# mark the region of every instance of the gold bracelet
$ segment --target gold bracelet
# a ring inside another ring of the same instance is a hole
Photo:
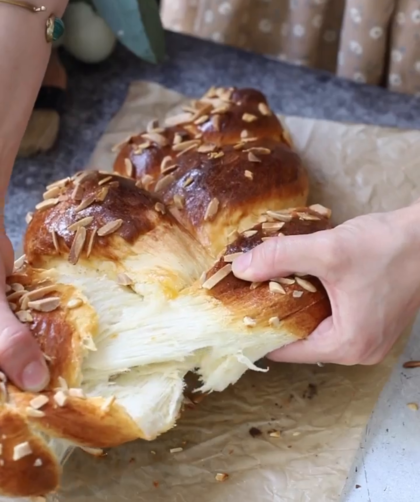
[[[46,39],[48,43],[54,42],[61,38],[64,33],[65,27],[63,21],[59,18],[51,14],[46,21]],[[47,8],[44,6],[35,6],[27,2],[22,1],[18,0],[0,0],[0,3],[2,3],[22,8],[34,13],[45,12]]]

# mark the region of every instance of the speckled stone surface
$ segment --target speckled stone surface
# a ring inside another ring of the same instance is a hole
[[[188,95],[198,96],[211,85],[228,85],[256,87],[263,91],[276,111],[293,115],[420,129],[420,99],[408,96],[393,94],[376,87],[362,86],[338,79],[329,74],[289,65],[255,55],[177,34],[167,33],[168,58],[164,64],[155,66],[142,62],[122,48],[118,48],[112,57],[98,66],[84,66],[65,56],[64,60],[69,72],[69,90],[66,110],[63,116],[60,138],[55,148],[48,153],[29,159],[21,159],[16,162],[9,190],[6,211],[6,227],[14,246],[19,246],[25,226],[25,215],[40,201],[45,184],[71,174],[83,167],[108,123],[124,101],[130,82],[137,80],[147,80],[156,82]]]

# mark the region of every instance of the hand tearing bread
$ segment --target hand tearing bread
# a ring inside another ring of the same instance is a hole
[[[137,439],[152,440],[175,426],[182,412],[187,374],[195,373],[199,379],[198,392],[222,391],[237,381],[246,370],[267,371],[257,362],[267,353],[289,343],[305,338],[331,313],[329,300],[321,283],[314,277],[291,276],[256,285],[240,280],[230,272],[233,258],[268,239],[331,229],[330,212],[319,204],[306,208],[308,191],[307,174],[278,120],[258,91],[215,89],[180,117],[170,118],[168,128],[150,127],[148,133],[123,145],[115,165],[116,173],[84,172],[50,185],[29,221],[24,241],[25,254],[16,264],[7,286],[9,305],[19,319],[28,325],[43,351],[50,367],[51,379],[48,389],[36,395],[18,390],[0,374],[0,494],[13,497],[45,495],[59,488],[61,468],[71,448],[81,447],[92,454]],[[177,135],[199,142],[181,156],[173,146]],[[176,160],[171,181],[162,183],[161,166]],[[122,165],[136,165],[127,172],[118,174]],[[145,176],[154,178],[146,188]],[[137,146],[139,140],[149,145]]]

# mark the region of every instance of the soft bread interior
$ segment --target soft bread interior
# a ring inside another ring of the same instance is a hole
[[[95,350],[89,351],[83,363],[83,388],[88,396],[115,396],[118,403],[122,405],[144,432],[147,439],[151,440],[174,426],[182,407],[185,375],[191,371],[197,372],[202,382],[201,392],[221,391],[238,380],[247,369],[265,371],[253,364],[268,352],[294,340],[286,330],[265,328],[248,336],[245,327],[239,325],[230,312],[217,301],[198,288],[180,294],[175,298],[168,300],[159,295],[137,295],[136,286],[126,287],[118,284],[102,270],[80,264],[75,268],[63,260],[54,264],[58,282],[73,285],[83,293],[98,315],[99,327],[95,340]]]

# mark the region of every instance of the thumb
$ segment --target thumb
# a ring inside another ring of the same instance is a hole
[[[14,384],[22,389],[32,392],[38,392],[47,386],[49,380],[49,371],[44,357],[37,343],[28,328],[20,322],[11,311],[5,296],[4,289],[0,293],[0,369],[12,380]]]
[[[237,277],[248,281],[261,282],[277,277],[283,277],[296,273],[312,275],[319,277],[324,276],[327,251],[328,239],[332,231],[322,231],[312,234],[274,237],[264,242],[248,252],[236,258],[232,265],[232,271]]]

